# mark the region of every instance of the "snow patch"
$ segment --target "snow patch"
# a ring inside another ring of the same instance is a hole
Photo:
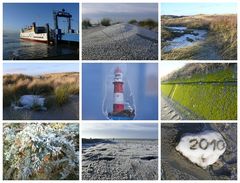
[[[47,110],[46,107],[44,107],[45,98],[41,96],[37,95],[25,95],[21,96],[19,100],[17,105],[15,104],[12,105],[12,106],[15,110],[24,109],[31,109],[35,106],[41,107],[39,108],[42,110]]]
[[[195,134],[189,133],[184,135],[181,139],[179,143],[176,147],[176,150],[180,152],[180,153],[191,161],[191,162],[196,164],[204,169],[208,166],[214,164],[218,159],[225,151],[227,145],[223,138],[221,134],[215,131],[210,130],[206,130],[206,131]]]

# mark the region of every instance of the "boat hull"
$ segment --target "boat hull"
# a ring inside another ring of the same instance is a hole
[[[35,34],[37,33],[31,32],[27,32],[25,33],[21,32],[20,35],[20,39],[21,39],[29,41],[39,42],[48,43],[48,37],[47,33]]]

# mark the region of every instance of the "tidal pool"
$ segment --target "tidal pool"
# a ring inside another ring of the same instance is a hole
[[[165,52],[169,52],[175,49],[179,48],[188,47],[186,46],[191,46],[197,42],[201,41],[205,39],[207,35],[207,30],[206,30],[188,29],[194,31],[191,33],[187,33],[182,35],[182,36],[174,38],[173,40],[166,41],[167,45],[163,47],[163,51]],[[177,32],[184,33],[185,30],[187,30],[187,28],[188,27],[166,27],[172,32]]]

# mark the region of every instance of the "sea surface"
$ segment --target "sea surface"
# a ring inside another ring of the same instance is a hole
[[[15,33],[10,33],[8,34],[4,34],[3,37],[3,59],[6,60],[29,60],[34,59],[32,60],[39,59],[46,59],[50,57],[53,57],[66,55],[71,54],[76,52],[72,49],[67,47],[57,46],[52,46],[45,43],[34,42],[30,41],[21,40],[19,37],[19,34]]]
[[[119,138],[115,139],[98,139],[98,142],[93,142],[96,140],[94,139],[93,138],[92,142],[86,143],[82,143],[82,146],[83,150],[87,149],[94,146],[101,144],[114,144],[118,143],[123,144],[143,144],[145,143],[151,145],[156,145],[158,144],[158,140],[156,139],[126,139],[128,138],[124,139],[125,138],[118,139]]]

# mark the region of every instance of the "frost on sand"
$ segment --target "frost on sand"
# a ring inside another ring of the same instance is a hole
[[[192,162],[205,169],[208,166],[214,164],[218,159],[225,151],[227,145],[223,138],[221,134],[215,131],[206,130],[206,131],[195,134],[191,134],[189,133],[184,135],[177,146],[176,149],[178,151]]]

